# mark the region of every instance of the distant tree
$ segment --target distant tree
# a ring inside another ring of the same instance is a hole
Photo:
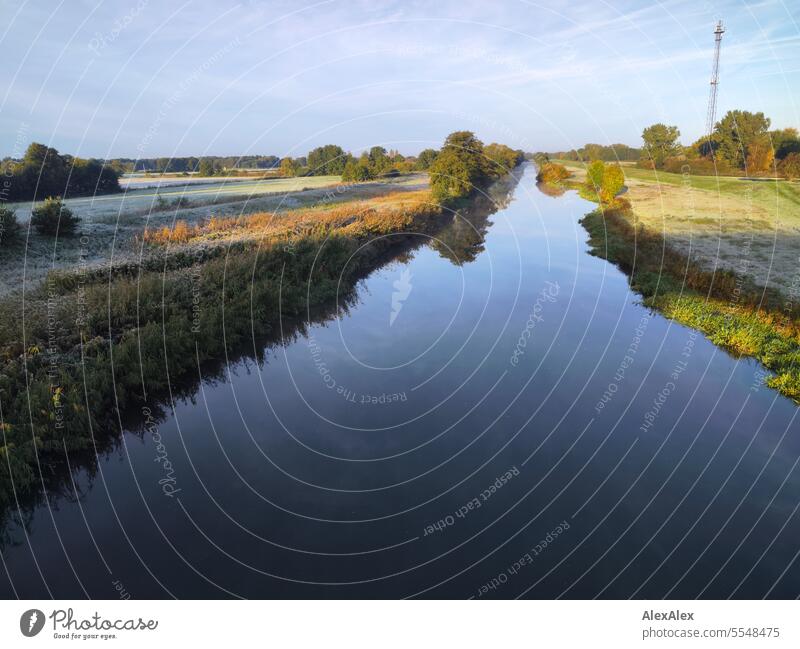
[[[207,177],[215,175],[215,166],[212,160],[207,157],[205,157],[200,160],[198,167],[198,174],[203,177]]]
[[[796,128],[787,128],[768,132],[775,154],[775,158],[779,160],[783,159],[791,153],[800,153],[800,137]]]
[[[612,202],[622,189],[624,185],[624,172],[619,164],[613,164],[606,167],[602,175],[602,183],[600,195],[602,201],[608,203]]]
[[[294,160],[290,157],[286,157],[281,160],[280,167],[280,175],[284,177],[293,177],[297,175],[298,168]]]
[[[680,133],[679,129],[675,126],[669,126],[662,123],[656,123],[644,129],[642,135],[644,146],[641,152],[641,156],[642,160],[650,162],[657,168],[663,167],[664,159],[677,155],[681,150],[678,140]]]
[[[497,177],[508,173],[521,163],[524,158],[523,152],[512,149],[506,145],[494,143],[490,143],[484,147],[484,154],[488,163],[486,170],[489,175]]]
[[[348,160],[348,156],[342,148],[336,145],[331,144],[318,147],[308,153],[308,161],[309,173],[312,175],[341,175]]]
[[[75,230],[80,218],[73,215],[71,211],[64,206],[60,197],[48,197],[41,206],[32,209],[31,224],[39,233],[52,236],[59,234],[65,235],[70,234]]]
[[[779,164],[778,169],[781,175],[791,180],[800,178],[800,153],[794,152],[788,154]]]
[[[770,119],[765,117],[762,112],[754,113],[746,111],[735,110],[729,112],[716,124],[713,136],[715,142],[716,154],[736,168],[743,168],[748,154],[748,147],[763,139],[770,127]]]
[[[434,149],[429,148],[421,151],[417,157],[416,165],[415,165],[418,170],[428,170],[438,154],[438,152]]]
[[[17,220],[15,212],[11,209],[0,207],[0,248],[8,242],[13,240],[18,237],[19,231],[19,224]]]
[[[587,168],[587,184],[589,188],[598,193],[601,191],[603,184],[603,179],[605,171],[605,165],[603,161],[599,160],[593,160]]]
[[[359,162],[351,158],[346,164],[342,174],[342,180],[345,182],[363,182],[372,179],[374,176],[372,172],[368,157],[365,159],[363,155]]]
[[[537,152],[533,154],[533,160],[536,165],[541,168],[544,165],[550,162],[550,154],[543,152]]]
[[[372,146],[368,154],[372,173],[376,176],[384,173],[392,167],[392,161],[388,156],[385,148],[380,146]]]

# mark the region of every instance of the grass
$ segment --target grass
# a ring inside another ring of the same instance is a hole
[[[754,283],[789,292],[797,285],[798,252],[800,248],[800,184],[781,180],[745,180],[737,178],[677,174],[625,166],[626,186],[625,198],[630,202],[639,222],[651,230],[661,232],[669,244],[709,270],[720,268],[748,276]],[[584,174],[582,162],[561,161],[575,173],[575,180],[580,181]]]
[[[632,287],[644,296],[646,305],[656,308],[669,318],[702,332],[713,342],[738,355],[754,357],[775,374],[766,379],[767,384],[800,404],[800,306],[775,289],[759,287],[749,278],[726,270],[710,271],[670,245],[664,236],[645,227],[629,209],[598,210],[588,214],[581,222],[590,235],[589,243],[592,253],[613,262],[630,275]]]

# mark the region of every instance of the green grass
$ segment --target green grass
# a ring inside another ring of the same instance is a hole
[[[748,192],[754,204],[760,206],[773,214],[779,209],[782,218],[790,218],[800,223],[800,183],[783,180],[744,180],[736,177],[691,175],[688,178],[692,188],[703,190],[747,201]],[[643,169],[635,166],[627,165],[623,167],[626,178],[654,184],[682,186],[688,181],[683,175],[656,170]],[[585,168],[582,162],[557,160],[568,168]]]

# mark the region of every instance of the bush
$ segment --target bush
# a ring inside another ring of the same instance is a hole
[[[624,173],[619,163],[606,167],[602,176],[602,183],[600,195],[603,202],[610,203],[622,189],[624,185]]]
[[[703,157],[697,158],[676,158],[668,158],[664,163],[663,170],[669,173],[714,176],[742,175],[740,171],[733,169],[724,160],[720,159],[715,160]]]
[[[536,177],[538,182],[545,183],[557,184],[565,180],[570,176],[570,172],[561,164],[549,162],[540,165],[539,170]]]
[[[605,163],[601,160],[594,160],[589,165],[587,169],[587,183],[591,189],[597,192],[601,190],[603,183],[603,178],[605,170]]]
[[[778,167],[780,174],[790,180],[800,178],[800,153],[790,153],[780,162]]]
[[[17,237],[19,233],[19,225],[14,211],[6,208],[0,208],[0,245],[1,245]]]
[[[45,200],[43,204],[32,211],[31,221],[31,225],[36,228],[39,233],[46,235],[54,236],[58,234],[71,234],[75,229],[81,218],[75,216],[68,208],[64,207],[60,197],[50,197]]]

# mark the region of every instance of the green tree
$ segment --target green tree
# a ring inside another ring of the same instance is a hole
[[[587,168],[587,186],[592,190],[599,193],[601,191],[603,184],[603,179],[605,171],[605,163],[601,160],[593,160]]]
[[[341,175],[348,160],[348,156],[342,148],[336,145],[330,144],[315,148],[309,153],[307,158],[310,175]]]
[[[662,123],[656,123],[644,129],[642,133],[642,137],[644,144],[641,154],[643,161],[651,162],[656,168],[661,168],[666,158],[674,156],[680,153],[681,149],[678,139],[680,135],[679,129],[675,126],[668,126]]]
[[[60,233],[64,235],[70,234],[75,231],[77,224],[81,221],[79,217],[74,216],[70,210],[64,206],[60,197],[48,197],[41,206],[32,209],[31,224],[39,232],[45,235],[54,236]]]
[[[472,192],[475,187],[483,185],[488,178],[487,171],[488,163],[485,157],[483,144],[471,131],[457,131],[452,133],[446,138],[443,148],[429,169],[431,188],[434,198],[441,202],[446,202],[466,196]]]
[[[429,170],[431,191],[436,202],[444,203],[468,195],[473,188],[469,169],[453,148],[448,148],[439,153]]]
[[[770,125],[770,119],[765,117],[762,112],[754,113],[738,110],[734,110],[727,113],[716,125],[713,136],[715,142],[716,154],[736,168],[743,168],[748,154],[748,147],[760,141],[766,135]]]
[[[415,168],[419,170],[428,170],[439,153],[434,149],[429,148],[421,151],[417,157]]]
[[[506,145],[495,143],[490,143],[484,147],[484,154],[488,162],[488,174],[498,177],[510,172],[524,159],[522,152],[512,149]]]

